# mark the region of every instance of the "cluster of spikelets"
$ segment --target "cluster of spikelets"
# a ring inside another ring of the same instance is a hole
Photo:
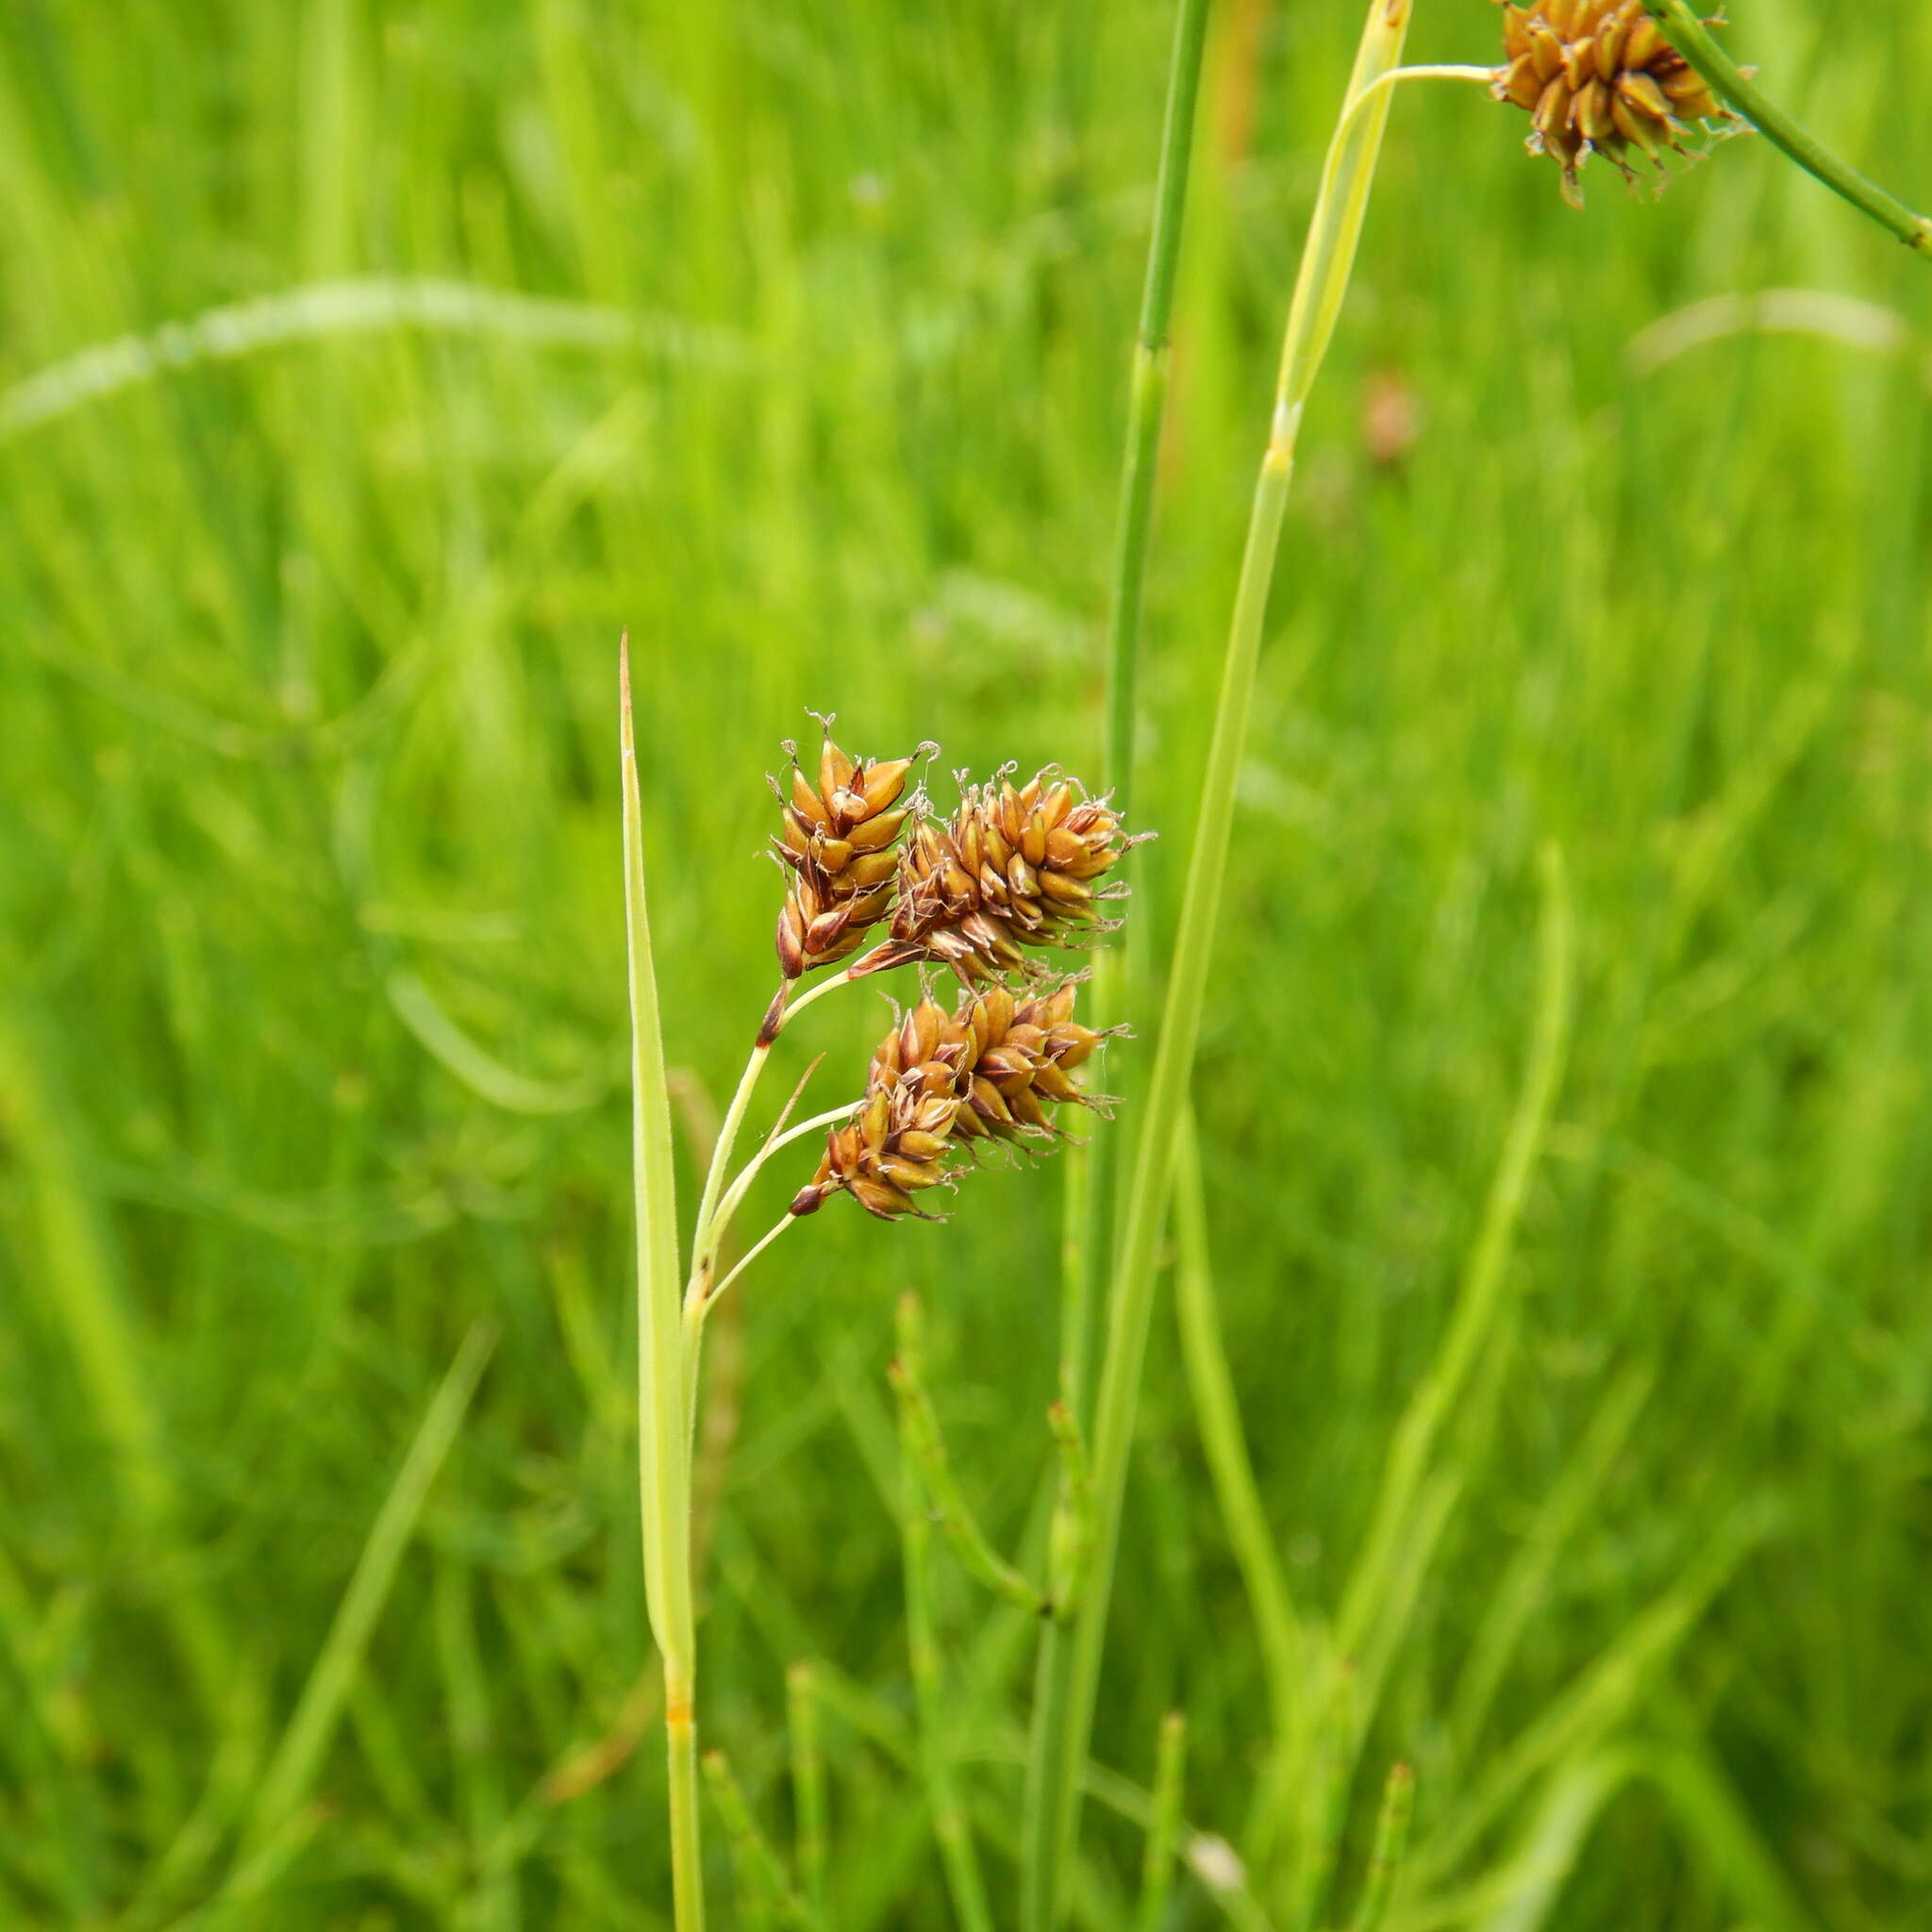
[[[1565,198],[1580,207],[1579,169],[1590,153],[1602,153],[1629,179],[1633,154],[1660,166],[1666,150],[1682,155],[1693,123],[1732,121],[1703,79],[1673,47],[1639,0],[1537,0],[1537,5],[1504,5],[1505,66],[1496,71],[1494,93],[1532,114],[1531,151],[1550,155],[1561,168]]]
[[[838,748],[826,727],[815,785],[797,765],[795,746],[789,799],[781,790],[782,831],[774,849],[791,874],[777,926],[776,947],[783,975],[787,981],[849,956],[893,906],[900,856],[895,845],[913,808],[898,806],[915,758],[857,762]]]
[[[1068,1104],[1106,1110],[1110,1097],[1085,1092],[1070,1076],[1108,1038],[1074,1019],[1077,978],[1020,994],[1002,983],[966,992],[950,1015],[935,1003],[928,989],[896,1022],[874,1054],[864,1101],[849,1124],[832,1130],[816,1176],[791,1204],[794,1216],[813,1212],[835,1192],[848,1191],[867,1211],[885,1220],[918,1211],[914,1196],[945,1181],[961,1154],[972,1158],[986,1141],[1047,1143],[1057,1135],[1050,1109]]]
[[[1075,945],[1116,925],[1103,907],[1122,890],[1100,883],[1132,843],[1114,810],[1049,768],[1016,789],[1010,767],[983,787],[962,784],[959,807],[948,819],[937,819],[922,789],[901,805],[914,758],[855,761],[835,743],[826,725],[816,782],[793,760],[789,790],[774,782],[783,806],[782,828],[772,848],[790,874],[776,932],[776,951],[786,981],[847,958],[881,925],[890,936],[848,970],[853,976],[923,960],[949,966],[967,983],[1026,967],[1024,948]]]
[[[909,963],[951,970],[964,990],[957,1010],[946,1014],[926,989],[874,1054],[864,1099],[847,1124],[832,1129],[817,1176],[792,1202],[793,1214],[808,1214],[841,1191],[881,1218],[919,1212],[913,1201],[989,1141],[1045,1145],[1059,1136],[1050,1110],[1067,1104],[1104,1108],[1107,1097],[1083,1093],[1069,1076],[1108,1038],[1073,1019],[1079,976],[1048,976],[1035,956],[1041,949],[1080,946],[1118,925],[1106,908],[1125,890],[1107,878],[1132,843],[1114,809],[1051,768],[1016,787],[1010,767],[981,786],[961,781],[958,809],[941,819],[920,787],[906,792],[915,758],[854,760],[834,742],[827,719],[815,778],[806,775],[793,746],[790,786],[775,785],[784,812],[774,850],[788,876],[775,943],[785,983],[841,961],[852,979]],[[782,993],[767,1027],[783,1012]]]
[[[935,957],[970,981],[1024,966],[1023,948],[1077,943],[1092,931],[1111,929],[1100,908],[1115,889],[1095,885],[1116,862],[1126,843],[1119,819],[1104,800],[1081,799],[1071,783],[1044,771],[1016,790],[1008,772],[985,787],[963,787],[959,809],[945,823],[923,822],[907,844],[890,931],[905,958]]]

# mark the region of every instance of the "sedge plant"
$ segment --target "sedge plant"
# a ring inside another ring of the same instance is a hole
[[[638,1256],[641,1496],[647,1610],[663,1666],[674,1913],[678,1932],[694,1932],[706,1922],[698,1804],[697,1667],[691,1555],[691,1458],[705,1322],[735,1281],[781,1235],[842,1194],[880,1220],[939,1219],[924,1205],[983,1158],[1041,1153],[1071,1138],[1059,1118],[1067,1108],[1106,1116],[1112,1103],[1074,1077],[1121,1028],[1094,1031],[1075,1017],[1084,974],[1047,971],[1041,953],[1083,946],[1121,924],[1108,911],[1125,889],[1108,876],[1135,841],[1111,805],[1051,768],[1016,786],[1010,767],[962,790],[957,810],[941,820],[910,776],[920,757],[854,760],[833,740],[829,718],[811,776],[793,759],[773,850],[786,877],[775,934],[780,978],[713,1146],[686,1264],[679,1257],[671,1109],[647,908],[641,809],[627,639],[620,655],[621,765],[632,1040],[633,1136]],[[860,1097],[791,1124],[801,1084],[753,1157],[733,1173],[733,1150],[774,1044],[791,1018],[827,992],[908,965],[922,969],[919,998],[888,1027],[868,1066]],[[895,1370],[909,1471],[966,1565],[1004,1595],[1047,1616],[1070,1615],[1088,1539],[1078,1519],[1090,1497],[1083,1447],[1063,1405],[1049,1417],[1063,1463],[1065,1509],[1045,1590],[1037,1590],[994,1554],[951,1482],[936,1422],[918,1377],[915,1309],[907,1307]],[[708,1752],[705,1771],[750,1884],[784,1917],[823,1917],[823,1805],[808,1720],[798,1887],[755,1831],[727,1763]],[[776,1223],[726,1271],[718,1265],[726,1234],[755,1178],[778,1151],[815,1133],[823,1137],[819,1164]],[[919,1653],[920,1575],[908,1544],[908,1590]],[[935,981],[944,972],[958,984],[958,1001],[942,1004]],[[969,1866],[955,1861],[956,1885],[970,1899]]]
[[[985,1147],[1051,1141],[1058,1106],[1106,1107],[1069,1076],[1107,1038],[1072,1018],[1080,976],[1042,979],[1027,952],[1108,928],[1097,882],[1130,842],[1109,798],[1086,799],[1055,774],[963,789],[959,810],[941,824],[907,779],[917,758],[855,762],[825,734],[815,781],[794,762],[776,853],[789,874],[776,933],[781,976],[723,1122],[696,1210],[688,1268],[679,1267],[663,1055],[644,904],[641,824],[626,670],[623,729],[639,1241],[641,1454],[647,1600],[664,1667],[674,1899],[680,1932],[704,1923],[696,1790],[695,1635],[690,1568],[691,1455],[705,1318],[739,1275],[792,1224],[841,1192],[882,1220],[928,1215],[919,1202]],[[1290,312],[1249,523],[1141,1130],[1117,1226],[1108,1169],[1073,1199],[1065,1344],[1073,1403],[1081,1404],[1091,1282],[1104,1256],[1108,1291],[1089,1471],[1074,1406],[1055,1409],[1063,1460],[1054,1579],[1040,1589],[992,1551],[958,1497],[918,1375],[912,1314],[905,1314],[895,1368],[911,1515],[927,1508],[967,1568],[999,1595],[1046,1616],[1028,1756],[1020,1918],[1027,1932],[1053,1932],[1064,1912],[1157,1269],[1179,1142],[1157,1124],[1182,1118],[1206,993],[1253,688],[1304,411],[1344,302],[1395,84],[1421,77],[1475,81],[1531,116],[1530,148],[1557,160],[1566,199],[1579,201],[1582,164],[1600,154],[1625,175],[1749,125],[1917,251],[1926,252],[1932,225],[1829,154],[1766,101],[1680,0],[1561,0],[1503,8],[1504,64],[1403,66],[1413,0],[1372,0],[1324,167]],[[1134,368],[1109,626],[1106,769],[1119,793],[1130,783],[1137,661],[1172,297],[1205,21],[1202,0],[1183,0],[1175,33],[1156,223]],[[908,964],[952,971],[964,997],[949,1013],[927,987],[879,1043],[860,1099],[789,1126],[789,1105],[754,1158],[734,1174],[731,1158],[775,1042],[791,1018],[835,988]],[[729,1273],[718,1268],[724,1237],[754,1179],[778,1148],[818,1130],[826,1136],[816,1174]],[[989,1923],[986,1897],[941,1748],[926,1755],[956,1909],[969,1928]],[[922,1537],[908,1541],[908,1591],[922,1710],[935,1718]],[[1407,1817],[1407,1773],[1391,1784],[1391,1816]],[[1376,1890],[1385,1897],[1390,1857],[1377,1856]],[[719,1760],[713,1788],[736,1791]]]

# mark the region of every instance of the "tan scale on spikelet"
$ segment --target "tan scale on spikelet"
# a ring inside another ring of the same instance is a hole
[[[893,944],[881,955],[882,966],[924,958],[946,963],[968,983],[1025,965],[1024,948],[1076,944],[1091,934],[1114,928],[1102,906],[1116,891],[1099,883],[1132,842],[1107,799],[1084,798],[1073,783],[1048,769],[1017,789],[1007,773],[987,786],[962,788],[960,807],[943,825],[926,822],[916,828],[902,856],[891,928]]]
[[[1665,150],[1682,154],[1693,122],[1735,122],[1646,12],[1641,0],[1538,0],[1538,4],[1503,6],[1506,65],[1496,71],[1494,94],[1532,114],[1529,149],[1554,157],[1561,169],[1564,199],[1580,208],[1579,170],[1590,153],[1602,153],[1629,179],[1632,156],[1641,154],[1660,169]]]
[[[789,790],[774,784],[783,806],[782,830],[772,848],[791,874],[774,938],[783,976],[787,981],[848,957],[893,906],[899,856],[895,847],[914,807],[899,805],[914,758],[855,761],[835,743],[826,719],[815,783],[799,768],[795,746],[786,745],[793,760]]]
[[[951,1015],[926,993],[894,1024],[874,1054],[864,1103],[850,1122],[830,1131],[817,1174],[791,1204],[794,1216],[813,1212],[836,1192],[848,1192],[870,1213],[888,1220],[920,1212],[914,1197],[949,1178],[948,1158],[973,1151],[975,1141],[1049,1142],[1059,1134],[1049,1109],[1069,1103],[1104,1110],[1112,1103],[1077,1087],[1071,1076],[1109,1036],[1083,1026],[1074,1017],[1077,981],[1072,979],[1020,999],[1002,984],[966,994]]]

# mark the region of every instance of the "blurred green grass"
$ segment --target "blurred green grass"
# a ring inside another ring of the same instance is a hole
[[[96,8],[22,0],[0,25],[0,1923],[653,1925],[663,1914],[654,1740],[625,1760],[626,1703],[649,1663],[636,1549],[613,640],[637,650],[658,936],[674,1057],[715,1100],[770,991],[774,878],[758,856],[777,741],[836,708],[842,737],[891,753],[933,737],[945,764],[1091,762],[1124,371],[1151,192],[1169,9],[779,3],[675,11],[591,2]],[[1438,1453],[1448,1513],[1394,1649],[1344,1853],[1351,1896],[1373,1812],[1370,1782],[1406,1756],[1419,1774],[1412,1865],[1391,1924],[1906,1927],[1921,1922],[1931,1861],[1932,533],[1924,269],[1749,141],[1686,174],[1657,207],[1599,175],[1581,217],[1474,90],[1399,102],[1354,295],[1303,441],[1196,1096],[1220,1307],[1263,1494],[1292,1587],[1332,1614],[1365,1530],[1391,1428],[1439,1342],[1521,1074],[1541,839],[1562,846],[1575,900],[1580,993],[1557,1122],[1535,1176],[1502,1317]],[[924,1291],[933,1379],[970,1490],[1009,1541],[1023,1535],[1054,1380],[1058,1177],[988,1174],[945,1231],[826,1214],[748,1279],[739,1431],[721,1496],[702,1628],[709,1737],[784,1820],[784,1669],[819,1657],[840,1687],[826,1745],[841,1927],[948,1924],[910,1735],[885,1368],[893,1300]],[[1300,226],[1353,38],[1356,9],[1232,0],[1216,25],[1176,328],[1176,378],[1157,525],[1140,809],[1141,916],[1159,928],[1188,848],[1196,772]],[[1266,1737],[1260,1662],[1175,1351],[1157,1348],[1097,1749],[1144,1785],[1162,1712],[1191,1719],[1188,1818],[1241,1843]],[[1932,17],[1752,0],[1735,33],[1781,96],[1886,178],[1932,193]],[[1028,1632],[949,1581],[941,1604],[974,1803],[1004,1892]],[[1710,294],[1830,290],[1905,319],[1910,354],[1742,334],[1641,374],[1628,356],[1647,324]],[[359,1559],[371,1612],[308,1780],[268,1775]],[[1425,6],[1416,58],[1485,59],[1495,26],[1479,0]],[[1111,1924],[1136,1854],[1103,1810],[1091,1824],[1085,1912]],[[810,1015],[830,1105],[876,1013],[864,998]],[[30,379],[125,337],[160,352],[101,394]],[[465,1336],[496,1345],[467,1409],[430,1415]],[[1371,399],[1413,409],[1412,447],[1377,461],[1363,432]],[[155,334],[258,300],[257,341]],[[562,1796],[553,1771],[616,1729],[609,1776]]]

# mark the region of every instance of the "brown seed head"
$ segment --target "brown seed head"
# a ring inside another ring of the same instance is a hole
[[[1080,1025],[1073,1017],[1077,981],[1071,979],[1019,999],[1002,983],[968,993],[949,1015],[924,991],[917,1005],[899,1017],[874,1053],[865,1101],[850,1122],[830,1131],[817,1174],[791,1204],[793,1215],[813,1212],[835,1192],[847,1191],[868,1211],[886,1220],[919,1211],[914,1196],[950,1177],[946,1161],[982,1141],[1047,1143],[1058,1135],[1048,1109],[1067,1102],[1106,1110],[1109,1099],[1081,1091],[1069,1076],[1109,1037]]]
[[[891,909],[896,889],[897,842],[915,808],[900,802],[914,758],[855,761],[833,741],[827,718],[815,778],[808,776],[797,762],[795,747],[789,787],[775,787],[783,807],[781,833],[773,842],[774,852],[791,874],[776,930],[776,951],[787,980],[847,957]]]
[[[1631,158],[1640,153],[1661,169],[1664,150],[1684,154],[1683,141],[1696,121],[1735,121],[1646,12],[1641,0],[1535,0],[1535,5],[1504,5],[1505,65],[1497,70],[1492,89],[1496,97],[1530,112],[1533,125],[1526,143],[1532,153],[1547,153],[1560,164],[1565,200],[1580,208],[1579,169],[1591,152],[1602,153],[1630,179]]]
[[[902,855],[891,926],[893,964],[921,957],[945,962],[968,983],[1024,966],[1024,947],[1078,944],[1091,934],[1113,929],[1102,904],[1117,891],[1099,883],[1131,842],[1107,800],[1084,798],[1073,784],[1045,770],[1017,790],[1006,774],[988,786],[963,788],[960,807],[944,825],[919,825]]]

